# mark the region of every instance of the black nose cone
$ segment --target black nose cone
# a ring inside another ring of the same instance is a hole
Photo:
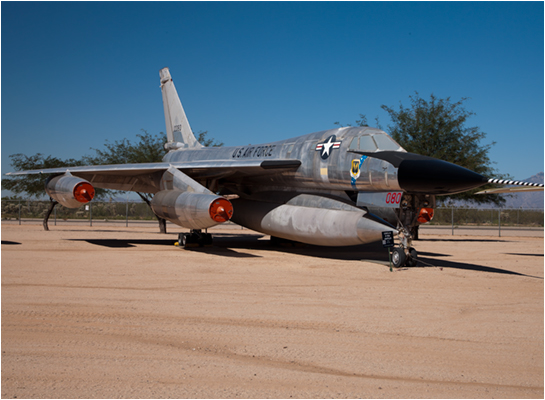
[[[398,171],[398,182],[401,188],[410,193],[438,194],[436,195],[460,193],[483,185],[487,183],[488,179],[481,175],[470,170],[448,162],[433,158],[413,155],[414,156],[404,160],[399,164]]]

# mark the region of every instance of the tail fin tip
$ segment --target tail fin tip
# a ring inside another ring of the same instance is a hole
[[[192,131],[180,100],[169,71],[168,66],[160,70],[160,79],[164,110],[167,135],[167,142],[164,147],[169,150],[184,148],[200,148],[202,146],[196,139]]]

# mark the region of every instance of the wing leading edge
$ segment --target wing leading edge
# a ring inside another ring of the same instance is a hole
[[[194,179],[212,179],[242,176],[260,176],[264,174],[296,169],[301,165],[301,161],[294,159],[280,159],[276,160],[239,160],[233,161],[207,160],[184,162],[169,162],[83,166],[67,167],[10,172],[5,175],[10,176],[18,176],[34,174],[54,175],[69,172],[73,175],[87,180],[96,187],[107,189],[153,193],[158,190],[156,183],[168,168],[173,167],[189,175]]]

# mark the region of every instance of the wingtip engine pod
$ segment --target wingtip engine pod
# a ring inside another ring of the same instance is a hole
[[[58,202],[63,206],[69,208],[77,208],[91,201],[95,195],[95,189],[89,182],[81,178],[75,177],[68,172],[63,175],[54,176],[47,179],[45,185],[45,190],[50,197]]]

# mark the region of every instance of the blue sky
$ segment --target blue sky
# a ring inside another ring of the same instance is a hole
[[[467,96],[466,108],[476,113],[467,125],[480,127],[487,135],[484,143],[497,142],[489,154],[498,170],[520,180],[544,170],[544,4],[540,2],[114,2],[1,2],[1,74],[1,134],[2,174],[11,170],[8,156],[15,153],[51,155],[62,158],[78,158],[103,145],[106,140],[134,139],[142,128],[154,134],[165,130],[158,72],[168,65],[193,130],[209,130],[209,135],[229,145],[246,145],[278,140],[335,127],[334,122],[353,123],[360,113],[366,114],[372,126],[377,115],[385,128],[390,121],[380,106],[409,105],[409,97],[416,91],[427,99],[431,93],[456,101]]]

